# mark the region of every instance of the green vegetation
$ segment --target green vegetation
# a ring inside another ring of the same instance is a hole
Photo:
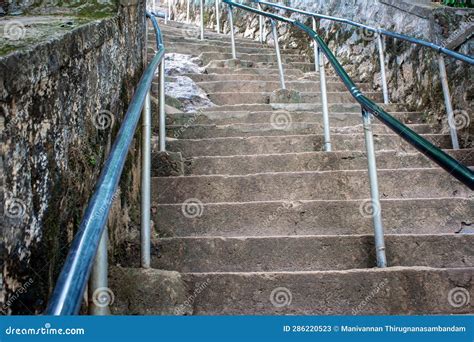
[[[465,8],[474,8],[474,5],[472,1],[470,0],[443,0],[442,3],[444,5],[452,7]]]

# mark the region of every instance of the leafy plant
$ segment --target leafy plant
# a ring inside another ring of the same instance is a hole
[[[442,3],[447,6],[453,7],[466,8],[474,8],[474,5],[472,0],[442,0]]]

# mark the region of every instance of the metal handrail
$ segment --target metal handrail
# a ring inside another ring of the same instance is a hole
[[[370,184],[371,203],[373,212],[372,218],[374,227],[375,247],[378,267],[386,267],[387,263],[385,250],[384,235],[378,186],[377,172],[374,143],[371,122],[371,113],[398,135],[470,188],[474,191],[474,172],[416,133],[381,108],[375,103],[363,95],[321,37],[313,30],[307,26],[295,20],[271,13],[266,12],[229,0],[223,0],[229,7],[230,20],[232,16],[232,7],[240,8],[271,19],[292,24],[307,33],[316,43],[319,49],[326,57],[346,87],[354,98],[362,106],[362,116],[368,163],[368,172]],[[232,44],[235,44],[234,33],[231,25]]]
[[[309,27],[293,19],[266,12],[241,4],[236,3],[231,0],[222,0],[229,5],[237,7],[276,20],[288,23],[294,25],[307,33],[318,45],[356,101],[360,103],[362,107],[375,116],[392,130],[409,143],[450,173],[456,178],[471,189],[474,190],[474,172],[416,133],[381,108],[371,100],[365,97],[346,72],[333,53],[319,35]]]
[[[149,107],[149,93],[155,71],[162,62],[165,52],[163,46],[159,44],[159,36],[157,38],[159,49],[145,70],[139,82],[126,113],[122,124],[96,184],[94,193],[90,199],[78,231],[75,236],[51,297],[46,311],[47,315],[73,315],[79,312],[83,296],[96,253],[107,222],[108,216],[129,149],[133,140],[140,117],[143,108]],[[152,20],[154,27],[158,27],[156,20],[151,14],[147,13],[148,18]],[[152,141],[148,141],[148,148]],[[164,108],[164,102],[160,105]],[[156,35],[160,35],[158,30]]]
[[[471,56],[456,52],[439,45],[421,39],[390,31],[380,28],[376,28],[350,20],[306,11],[293,8],[278,4],[260,0],[250,0],[253,2],[260,4],[266,5],[280,9],[287,10],[295,13],[299,13],[307,16],[339,22],[365,29],[369,31],[390,37],[406,41],[423,46],[428,47],[438,52],[473,65],[474,65],[474,60]]]
[[[278,4],[260,0],[250,0],[257,3],[260,9],[262,4],[272,7],[306,15],[311,17],[313,22],[313,30],[316,31],[316,22],[315,18],[324,19],[343,23],[358,27],[371,32],[376,33],[377,45],[379,55],[381,78],[381,83],[385,105],[389,103],[389,94],[386,76],[385,67],[384,45],[381,37],[385,36],[409,42],[415,44],[431,48],[439,53],[438,58],[438,67],[443,93],[449,130],[453,149],[459,149],[459,141],[455,121],[454,114],[448,82],[444,56],[446,55],[472,65],[474,64],[474,58],[470,56],[450,50],[444,47],[421,39],[390,31],[380,28],[376,28],[350,20],[301,10]],[[320,55],[316,53],[317,49],[315,45],[315,63]],[[260,20],[260,33],[262,30],[262,20]]]

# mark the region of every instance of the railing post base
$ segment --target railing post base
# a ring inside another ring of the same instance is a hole
[[[375,243],[377,262],[377,267],[384,268],[382,267],[387,267],[384,238],[384,231],[382,222],[380,198],[379,194],[377,172],[375,152],[371,122],[371,118],[369,113],[363,109],[362,112],[364,133],[368,163],[368,173],[370,185],[372,213],[374,229]]]
[[[110,315],[109,301],[108,278],[108,252],[107,248],[108,244],[108,229],[106,225],[101,237],[92,269],[89,281],[89,314],[100,316]]]

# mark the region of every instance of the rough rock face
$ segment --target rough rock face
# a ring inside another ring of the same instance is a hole
[[[2,313],[38,313],[43,309],[82,216],[104,160],[117,132],[143,68],[143,38],[145,30],[144,4],[137,5],[120,6],[115,16],[78,27],[63,36],[8,55],[0,59],[0,109],[2,144],[3,181],[5,220],[2,226],[2,290],[0,302]],[[131,149],[109,219],[110,245],[112,249],[131,233],[131,221],[135,214],[129,209],[136,206],[139,175],[139,160],[140,144],[137,138]],[[30,285],[25,292],[25,283]]]
[[[422,2],[387,0],[344,0],[322,1],[288,0],[283,4],[296,8],[348,19],[435,42],[461,53],[472,55],[474,51],[474,39],[469,38],[472,31],[474,10],[442,7]],[[445,121],[445,108],[439,76],[437,53],[428,48],[413,45],[403,41],[385,38],[386,69],[391,102],[407,103],[411,110],[424,111],[431,121]],[[317,24],[317,31],[323,38],[351,76],[364,82],[368,82],[378,89],[380,82],[380,69],[376,41],[374,35],[347,25],[321,19]],[[465,123],[473,120],[473,95],[472,69],[467,63],[459,62],[447,57],[446,62],[449,82],[454,108],[459,116],[459,126],[465,146],[472,143],[473,124],[468,127]],[[278,29],[282,48],[290,46],[299,48],[309,56],[313,56],[308,37],[299,29],[280,23]],[[234,11],[234,23],[238,34],[251,38],[259,39],[258,17],[236,7]],[[205,22],[210,29],[215,27],[215,8],[214,1],[206,1]],[[186,16],[186,0],[178,0],[172,14],[176,20],[184,21]],[[282,11],[275,11],[282,15],[291,17],[311,26],[311,21],[307,17]],[[221,25],[225,33],[229,32],[227,13],[227,6],[222,4]],[[191,21],[199,23],[199,2],[194,2],[191,8]],[[273,44],[270,26],[268,21],[265,29],[267,42]]]
[[[174,99],[178,101],[177,106],[181,110],[188,112],[193,112],[199,109],[210,107],[214,105],[208,98],[205,92],[190,78],[185,75],[191,73],[204,73],[205,69],[199,66],[200,61],[196,58],[189,55],[174,53],[167,53],[165,60],[165,72],[167,77],[167,81],[165,84],[165,92],[169,102],[174,105],[175,103]]]

